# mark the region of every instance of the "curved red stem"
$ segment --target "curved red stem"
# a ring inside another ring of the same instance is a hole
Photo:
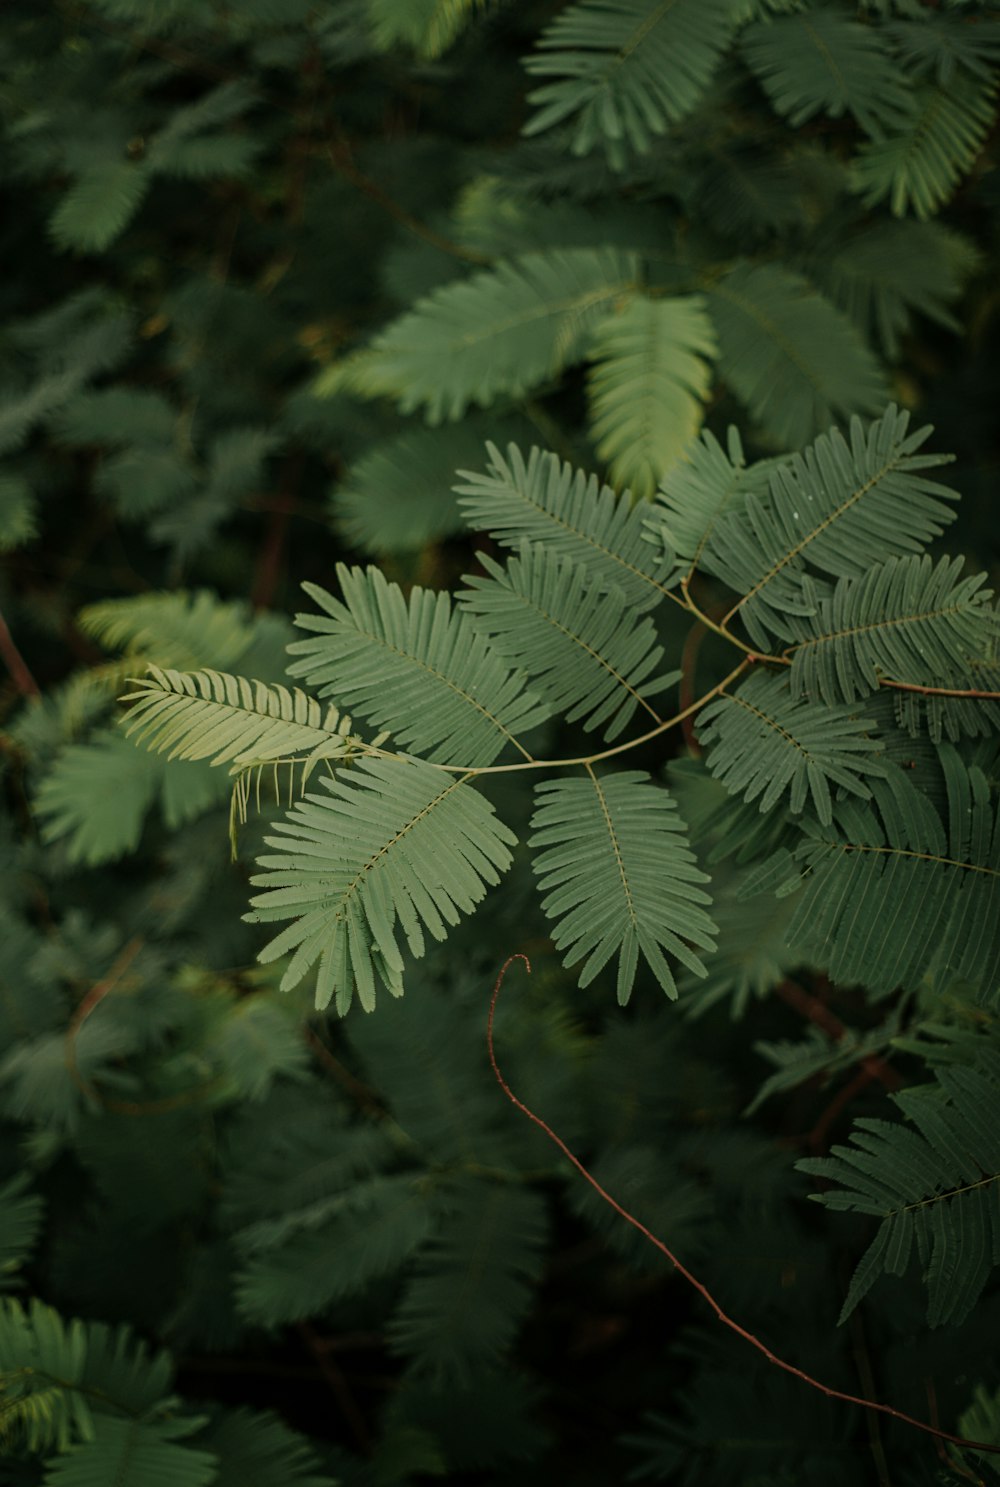
[[[586,1181],[607,1204],[668,1259],[676,1270],[704,1299],[723,1325],[752,1346],[775,1366],[829,1397],[889,1416],[925,1433],[958,1446],[1000,1455],[1000,1445],[970,1440],[947,1432],[892,1407],[830,1387],[775,1354],[760,1339],[729,1316],[705,1285],[685,1267],[668,1246],[610,1195],[549,1125],[514,1094],[498,1066],[494,1043],[494,1019],[499,993],[507,970],[514,960],[521,960],[530,974],[530,963],[524,954],[509,956],[501,969],[491,996],[487,1030],[487,1043],[490,1062],[497,1081],[510,1102],[539,1128],[562,1152]]]

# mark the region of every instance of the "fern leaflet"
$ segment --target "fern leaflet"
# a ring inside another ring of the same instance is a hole
[[[396,924],[401,926],[412,954],[420,957],[425,951],[424,929],[437,939],[476,905],[509,865],[515,837],[497,818],[485,799],[463,782],[417,760],[361,758],[350,781],[322,779],[328,794],[306,796],[275,828],[280,835],[266,839],[276,854],[257,859],[267,871],[252,878],[252,884],[267,890],[253,898],[250,922],[294,921],[260,952],[265,962],[294,951],[281,983],[284,990],[298,983],[312,967],[318,966],[316,1005],[322,1009],[335,997],[338,1011],[345,1012],[356,990],[366,1010],[375,1005],[375,972],[394,995],[401,993],[403,964],[396,939]]]
[[[617,954],[617,997],[622,1006],[628,1001],[641,952],[668,997],[678,995],[674,976],[660,947],[667,949],[696,974],[705,975],[704,964],[687,942],[709,950],[715,947],[714,925],[702,906],[711,900],[699,885],[708,880],[697,867],[673,798],[639,771],[597,777],[590,770],[588,779],[545,781],[536,787],[537,804],[529,846],[542,849],[532,861],[544,898],[541,907],[555,923],[553,938],[569,966],[586,957],[579,980],[584,987]]]
[[[525,671],[551,709],[590,729],[604,725],[604,737],[610,740],[618,736],[640,706],[657,723],[660,719],[648,700],[678,681],[679,673],[656,673],[663,654],[651,619],[636,620],[619,589],[598,590],[587,568],[538,544],[523,543],[504,567],[482,553],[479,557],[490,578],[466,578],[471,587],[459,597],[493,647],[507,660]]]

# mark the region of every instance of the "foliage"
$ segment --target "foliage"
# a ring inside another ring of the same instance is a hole
[[[986,1445],[997,1437],[1000,897],[1000,639],[995,602],[995,118],[1000,16],[985,0],[505,0],[243,0],[88,0],[67,9],[13,0],[0,38],[5,274],[0,344],[0,1450],[13,1484],[391,1487],[416,1481],[753,1483],[981,1480],[996,1459],[861,1413],[758,1360],[499,1093],[483,1039],[489,989],[510,954],[531,955],[531,980],[512,967],[495,1026],[502,1073],[632,1215],[671,1246],[742,1328],[832,1390],[870,1395]]]

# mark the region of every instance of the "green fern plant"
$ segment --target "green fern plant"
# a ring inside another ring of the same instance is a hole
[[[940,753],[952,811],[950,833],[891,760],[894,725],[856,711],[853,699],[879,689],[945,692],[938,668],[956,653],[988,655],[997,623],[979,579],[966,580],[943,618],[937,594],[955,570],[904,555],[933,538],[951,517],[954,494],[923,475],[942,457],[917,453],[927,433],[908,434],[906,416],[892,408],[866,431],[855,421],[849,444],[835,431],[801,454],[775,463],[741,490],[740,450],[707,443],[676,494],[664,487],[665,522],[646,518],[670,565],[639,553],[638,515],[627,502],[556,469],[552,456],[494,458],[494,470],[523,489],[527,515],[520,515],[515,490],[502,535],[521,542],[504,566],[489,559],[453,610],[447,595],[414,590],[408,601],[376,571],[340,573],[344,601],[312,589],[325,613],[298,621],[314,635],[293,645],[293,672],[423,756],[350,737],[303,694],[273,693],[229,677],[152,672],[128,726],[151,746],[235,767],[302,763],[303,781],[320,758],[357,764],[296,806],[271,841],[252,918],[293,921],[264,951],[267,960],[294,951],[282,984],[289,987],[318,965],[317,1005],[374,1004],[376,975],[398,995],[403,966],[393,928],[398,920],[413,954],[424,954],[424,929],[439,939],[508,867],[514,839],[479,791],[493,774],[582,769],[585,777],[542,781],[530,844],[557,946],[585,984],[616,955],[618,1000],[628,1001],[640,956],[670,996],[678,994],[664,948],[701,976],[715,933],[686,829],[669,792],[641,773],[601,768],[695,713],[710,775],[766,815],[788,796],[787,840],[756,884],[799,893],[790,942],[842,979],[862,978],[882,993],[913,979],[935,943],[941,964],[990,993],[1000,954],[990,925],[998,877],[989,785],[951,750]],[[662,716],[648,699],[676,682],[679,672],[652,677],[661,655],[651,619],[630,609],[616,575],[628,572],[632,589],[712,627],[740,656],[732,670],[680,713]],[[646,726],[630,740],[567,759],[536,758],[528,733],[554,714],[617,738],[641,708]],[[799,639],[812,616],[827,624],[820,595],[842,598],[857,586],[868,628],[850,627],[850,646],[829,635],[823,686],[815,682],[820,646]],[[690,592],[700,570],[723,580],[736,595],[721,624],[702,615]],[[890,934],[880,930],[874,885],[898,897]],[[921,580],[925,606],[897,636],[893,623]],[[774,641],[792,641],[779,655],[755,650]],[[675,545],[669,519],[678,510],[681,530]]]

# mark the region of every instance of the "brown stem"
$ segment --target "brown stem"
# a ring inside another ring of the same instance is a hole
[[[833,1041],[841,1041],[847,1034],[847,1028],[824,1003],[791,980],[786,979],[774,988],[774,993],[826,1033]],[[900,1076],[882,1059],[876,1055],[867,1055],[859,1061],[861,1069],[867,1071],[869,1078],[878,1079],[888,1090],[898,1089],[902,1083]]]
[[[313,1330],[308,1322],[302,1321],[297,1324],[297,1330],[312,1355],[336,1400],[360,1452],[367,1456],[371,1455],[372,1445],[370,1433],[364,1417],[351,1391],[345,1375]]]
[[[973,689],[959,689],[928,686],[888,679],[880,676],[878,680],[880,686],[903,691],[915,692],[922,695],[993,700],[1000,700],[1000,691]]]
[[[491,996],[487,1024],[487,1051],[494,1076],[507,1099],[555,1145],[602,1200],[668,1259],[675,1270],[705,1301],[722,1324],[764,1356],[771,1364],[828,1397],[891,1417],[920,1431],[956,1445],[1000,1455],[1000,1445],[975,1441],[949,1433],[885,1404],[831,1387],[777,1355],[759,1338],[728,1315],[712,1293],[678,1258],[670,1248],[611,1195],[597,1180],[552,1127],[514,1093],[500,1069],[495,1052],[494,1029],[496,1006],[506,972],[513,960],[521,960],[529,974],[531,968],[526,956],[515,953],[507,959],[500,971]]]
[[[0,613],[0,654],[17,690],[22,696],[36,698],[41,697],[40,689],[18,648],[13,638],[1,611]]]

